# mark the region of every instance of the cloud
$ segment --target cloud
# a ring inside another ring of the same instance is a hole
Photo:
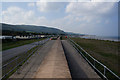
[[[0,24],[2,21],[2,3],[0,1]]]
[[[22,22],[26,23],[24,22],[29,22],[31,18],[32,19],[34,16],[34,12],[32,11],[26,11],[18,7],[13,6],[13,7],[6,8],[8,9],[6,11],[2,11],[3,16],[2,14],[3,18],[2,17],[4,23],[5,22],[10,23],[10,22],[14,24],[19,23],[24,23]]]
[[[30,7],[34,7],[35,5],[35,3],[31,2],[32,3],[28,3],[29,8]]]
[[[91,2],[119,2],[119,0],[91,0]]]
[[[40,25],[44,25],[47,24],[43,22],[47,22],[47,19],[46,18],[42,16],[38,16],[38,18],[35,14],[34,11],[31,10],[27,11],[18,7],[14,6],[10,7],[6,9],[8,10],[2,11],[3,16],[2,14],[2,20],[3,18],[2,22],[4,23],[17,24],[29,24]]]
[[[42,2],[43,0],[40,1],[36,2],[36,5],[39,11],[42,12],[57,12],[61,10],[64,6],[64,3],[54,2],[44,2],[46,1]]]
[[[70,30],[69,28],[71,28],[73,29],[74,32],[78,32],[78,33],[80,32],[90,34],[108,35],[112,35],[110,31],[106,32],[108,31],[104,32],[106,31],[102,29],[106,29],[111,30],[109,29],[113,27],[114,24],[114,27],[117,27],[116,25],[117,23],[116,24],[117,19],[115,18],[117,15],[117,3],[113,2],[86,2],[76,3],[73,2],[69,3],[66,7],[66,14],[67,12],[68,16],[66,16],[67,21],[68,21],[71,23],[66,26],[70,26],[69,27],[65,29]],[[73,25],[76,29],[73,28],[72,27]],[[117,28],[113,29],[115,30]],[[67,23],[66,21],[65,23]],[[116,31],[117,33],[117,30]],[[115,33],[114,34],[115,36]]]
[[[0,0],[3,2],[35,2],[39,0],[37,0]]]
[[[108,15],[109,13],[110,15],[114,7],[114,4],[116,3],[110,2],[105,3],[107,2],[90,2],[76,3],[72,3],[74,2],[70,3],[69,4],[66,8],[66,12],[69,13],[81,16],[86,15],[95,15],[99,16],[107,14]]]
[[[96,23],[96,25],[102,21],[106,19],[107,20],[111,18],[109,17],[114,17],[117,12],[117,7],[115,7],[115,4],[117,3],[111,2],[89,2],[75,3],[72,2],[70,3],[66,6],[66,13],[70,14],[71,16],[75,16],[73,17],[77,19],[76,20],[82,23],[89,23],[93,22],[91,23]],[[86,25],[87,27],[87,24]]]
[[[88,2],[92,1],[93,2],[116,2],[120,1],[120,0],[2,0],[2,2],[34,2],[38,1],[45,2]]]

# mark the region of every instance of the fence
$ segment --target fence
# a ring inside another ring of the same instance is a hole
[[[26,61],[27,63],[28,58],[36,52],[39,47],[40,44],[41,45],[45,43],[50,39],[46,39],[38,42],[41,42],[37,44],[38,43],[34,44],[39,46],[37,46],[35,47],[20,55],[21,56],[16,56],[15,58],[4,65],[3,64],[2,68],[1,67],[0,69],[2,69],[2,77],[3,80],[6,79],[16,71],[17,71],[17,70],[21,65],[22,67],[22,63],[23,65]]]
[[[118,76],[108,68],[100,62],[94,58],[89,54],[81,47],[79,45],[69,38],[68,39],[72,45],[83,57],[92,67],[103,79],[108,80],[120,80],[120,77]]]

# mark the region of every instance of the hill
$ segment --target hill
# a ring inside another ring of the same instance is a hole
[[[40,26],[28,25],[11,25],[11,24],[0,23],[0,27],[1,25],[2,24],[2,31],[6,30],[11,31],[26,31],[27,33],[27,31],[39,33],[43,32],[44,33],[50,33],[61,34],[65,34],[65,32],[59,29],[55,28],[48,27],[44,26]]]
[[[72,32],[66,32],[67,35],[79,36],[83,36],[87,34],[74,33]]]

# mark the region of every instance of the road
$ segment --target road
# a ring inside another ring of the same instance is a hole
[[[47,41],[47,45],[46,43],[40,50],[39,49],[35,55],[30,58],[32,59],[29,59],[29,62],[23,65],[20,69],[19,71],[18,69],[19,74],[17,74],[17,72],[13,74],[10,78],[11,78],[11,80],[14,78],[24,79],[27,78],[38,78],[36,79],[42,78],[40,79],[49,78],[47,79],[52,78],[71,78],[71,77],[67,63],[64,53],[62,46],[60,42],[61,41],[52,40],[48,42]]]
[[[69,67],[72,77],[73,78],[82,78],[80,79],[85,78],[88,80],[89,79],[95,78],[93,79],[99,79],[97,78],[101,79],[100,78],[97,74],[90,66],[84,59],[77,51],[77,49],[76,51],[74,47],[73,49],[73,46],[65,40],[62,41],[62,42],[65,53],[68,63]]]
[[[41,40],[43,41],[36,42],[29,44],[28,44],[21,46],[10,49],[3,51],[2,52],[2,62],[4,62],[12,58],[13,57],[25,52],[26,52],[31,49],[37,45],[39,44],[37,43],[42,44],[44,44],[42,43],[46,40]]]

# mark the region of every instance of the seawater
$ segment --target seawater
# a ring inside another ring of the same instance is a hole
[[[81,38],[92,39],[104,40],[115,41],[120,41],[120,38],[118,37],[109,37],[97,36],[80,36]]]

